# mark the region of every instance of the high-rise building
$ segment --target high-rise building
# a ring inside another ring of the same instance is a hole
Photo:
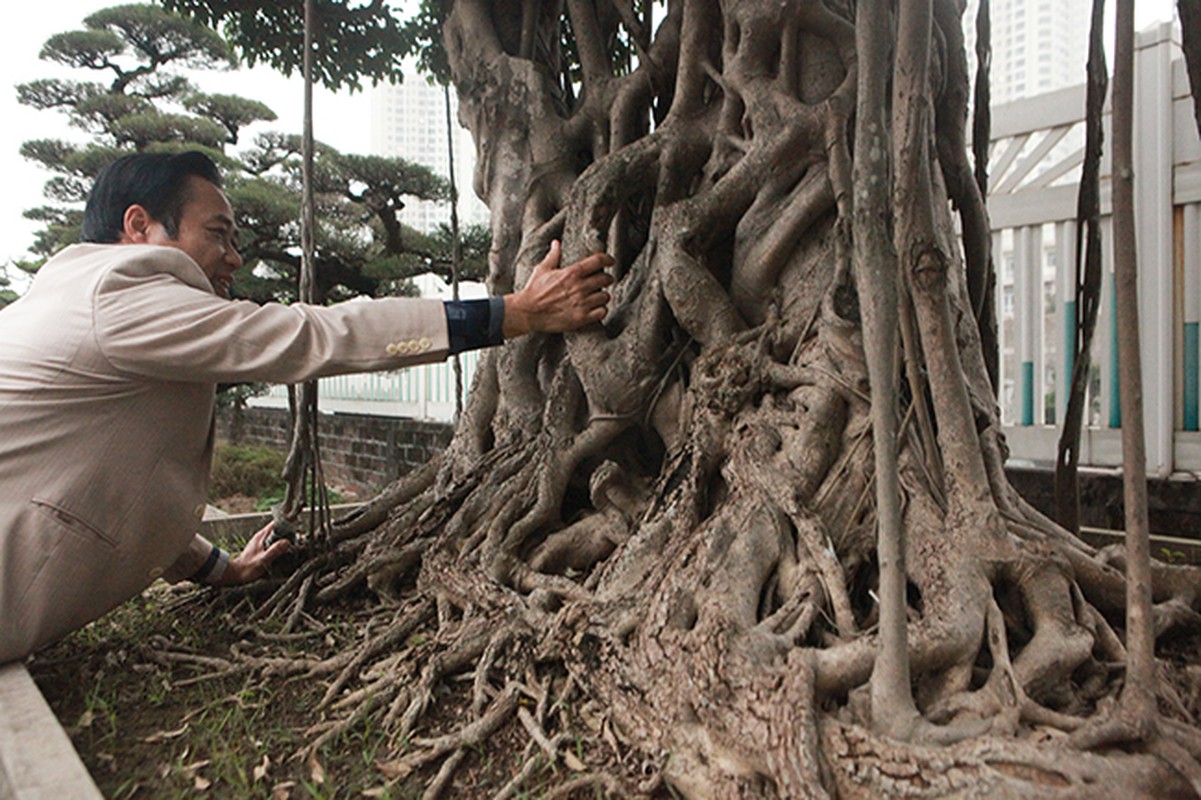
[[[992,104],[996,105],[1074,85],[1084,83],[1091,4],[1086,0],[990,0],[992,63],[990,72]],[[975,73],[975,27],[979,0],[970,0],[963,21],[973,77]]]
[[[1087,0],[989,0],[992,58],[990,73],[991,104],[994,110],[1007,103],[1085,83],[1091,3]],[[1047,224],[1018,242],[1013,231],[1003,231],[995,241],[998,287],[997,317],[1001,342],[1001,385],[997,396],[1005,424],[1052,425],[1056,422],[1058,348],[1059,338],[1048,332],[1040,339],[1045,354],[1044,372],[1037,384],[1043,388],[1043,397],[1026,397],[1020,390],[1036,385],[1034,377],[1021,372],[1026,366],[1019,354],[1016,301],[1042,306],[1036,326],[1043,333],[1056,329],[1056,228]],[[1030,173],[1035,176],[1083,145],[1083,126],[1075,126]],[[980,0],[970,0],[963,19],[970,74],[974,81],[977,66],[975,55],[976,25]],[[1002,148],[992,154],[990,169],[994,171],[1003,163],[1021,162],[1038,144],[1039,140],[1027,144],[1017,158],[1006,158]],[[1017,281],[1015,266],[1020,250],[1024,258],[1035,260],[1023,272],[1024,288]],[[993,182],[1005,179],[1005,173],[989,175]]]
[[[449,177],[450,157],[447,145],[447,119],[444,93],[442,87],[429,85],[421,76],[414,75],[401,84],[381,84],[373,90],[371,124],[371,151],[379,155],[403,158],[429,167],[444,177]],[[457,123],[457,98],[451,91],[451,118],[454,146],[454,170],[460,196],[458,210],[461,225],[488,224],[489,211],[472,191],[472,178],[475,165],[475,152],[470,133]],[[403,223],[424,232],[432,231],[440,223],[450,224],[449,203],[436,203],[409,199],[400,219]]]

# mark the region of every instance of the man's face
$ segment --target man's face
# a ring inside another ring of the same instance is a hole
[[[170,237],[162,224],[152,220],[146,231],[146,243],[174,247],[185,252],[198,264],[209,279],[216,293],[222,297],[229,298],[234,272],[241,267],[243,262],[236,248],[236,231],[232,209],[227,198],[219,188],[205,180],[192,176],[190,180],[190,195],[182,210],[176,238]]]

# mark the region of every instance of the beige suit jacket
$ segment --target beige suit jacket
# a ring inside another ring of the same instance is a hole
[[[391,369],[443,359],[449,350],[446,317],[441,301],[403,298],[348,302],[332,307],[262,305],[218,298],[199,266],[180,250],[156,245],[72,245],[43,266],[26,295],[0,312],[0,663],[21,657],[94,619],[141,591],[160,575],[179,580],[198,570],[210,548],[196,536],[204,506],[212,450],[215,383],[238,381],[295,382],[347,372]]]

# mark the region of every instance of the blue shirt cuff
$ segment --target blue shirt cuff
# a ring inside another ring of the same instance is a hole
[[[490,297],[486,299],[444,302],[448,328],[449,348],[452,354],[502,344],[503,340],[504,297]]]

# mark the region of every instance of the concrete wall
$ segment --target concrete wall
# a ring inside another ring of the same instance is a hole
[[[330,485],[348,489],[361,497],[370,497],[400,476],[425,463],[449,444],[454,429],[445,423],[357,414],[322,414],[318,426],[323,467]],[[260,444],[287,450],[290,435],[287,409],[246,408],[235,412],[224,409],[218,413],[218,437],[223,440],[246,444]]]
[[[1179,479],[1163,480],[1151,479],[1147,481],[1149,525],[1152,534],[1201,540],[1201,481],[1189,476]],[[1081,526],[1120,530],[1125,528],[1122,477],[1117,471],[1080,470]],[[1054,473],[1048,470],[1010,468],[1006,470],[1012,484],[1025,499],[1045,514],[1054,518]]]
[[[320,424],[323,463],[331,484],[352,490],[361,499],[368,499],[401,475],[427,462],[433,455],[446,447],[452,437],[451,425],[407,419],[354,414],[323,414]],[[1201,540],[1201,479],[1149,480],[1148,484],[1151,533]],[[1120,530],[1123,526],[1121,475],[1111,470],[1081,470],[1082,526]],[[282,409],[251,408],[241,411],[240,420],[227,412],[218,416],[218,435],[227,440],[286,448],[288,437],[287,411]],[[1043,512],[1054,516],[1053,472],[1043,469],[1010,468],[1006,471],[1014,485],[1023,496]]]

